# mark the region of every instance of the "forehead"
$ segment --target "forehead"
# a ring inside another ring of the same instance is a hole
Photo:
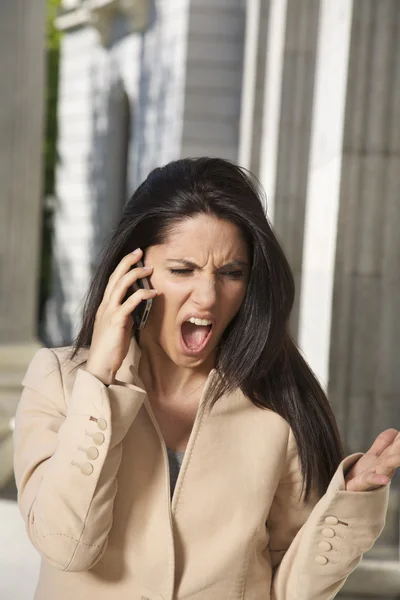
[[[230,258],[239,256],[243,258],[247,256],[248,252],[247,244],[239,227],[229,221],[212,216],[204,215],[199,215],[192,218],[188,218],[178,223],[171,228],[163,245],[164,251],[168,252],[169,250],[183,254],[190,254],[194,256],[205,253]]]

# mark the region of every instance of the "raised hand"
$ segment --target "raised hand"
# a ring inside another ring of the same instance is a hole
[[[142,300],[153,298],[157,295],[157,291],[153,289],[149,290],[139,289],[124,301],[130,287],[136,280],[151,275],[153,267],[132,268],[142,256],[143,252],[139,249],[124,257],[111,275],[102,300],[96,315],[92,340],[87,361],[86,370],[108,385],[115,381],[115,376],[123,361],[128,351],[132,335],[133,321],[132,313]]]
[[[373,490],[384,485],[388,485],[400,464],[400,433],[395,429],[388,429],[379,434],[369,451],[361,457],[348,473],[345,478],[346,484],[346,491],[353,491],[360,492]]]

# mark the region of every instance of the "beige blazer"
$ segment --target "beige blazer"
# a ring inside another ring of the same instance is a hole
[[[383,529],[388,499],[388,487],[365,493],[345,492],[344,473],[360,455],[351,455],[339,466],[325,495],[304,506],[299,500],[300,470],[294,439],[287,422],[272,411],[257,408],[239,391],[221,398],[210,412],[208,386],[217,373],[211,371],[198,411],[172,501],[170,497],[168,460],[164,443],[137,374],[140,350],[134,341],[117,377],[120,382],[107,388],[83,368],[73,370],[67,360],[69,349],[42,349],[35,355],[23,381],[24,389],[17,413],[15,437],[15,468],[20,507],[30,539],[43,558],[36,600],[279,600],[327,600],[333,598],[364,553],[370,548]],[[87,352],[81,351],[80,360],[84,360]]]

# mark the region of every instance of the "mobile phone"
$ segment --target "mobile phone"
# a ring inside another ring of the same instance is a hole
[[[133,310],[134,329],[138,331],[144,328],[146,324],[152,305],[153,299],[147,299],[141,301],[139,305]],[[140,278],[131,286],[131,292],[133,293],[140,289],[152,289],[149,279],[146,277]],[[144,267],[143,261],[139,260],[135,266],[138,267]]]

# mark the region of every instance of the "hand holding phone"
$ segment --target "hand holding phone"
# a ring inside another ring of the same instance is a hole
[[[144,268],[140,259],[143,251],[139,249],[123,258],[109,278],[103,297],[96,314],[86,367],[86,370],[107,385],[114,383],[116,374],[128,352],[132,337],[132,320],[133,322],[133,331],[138,331],[143,328],[146,323],[152,303],[152,299],[157,295],[157,291],[151,288],[148,277],[152,274],[152,268]]]

